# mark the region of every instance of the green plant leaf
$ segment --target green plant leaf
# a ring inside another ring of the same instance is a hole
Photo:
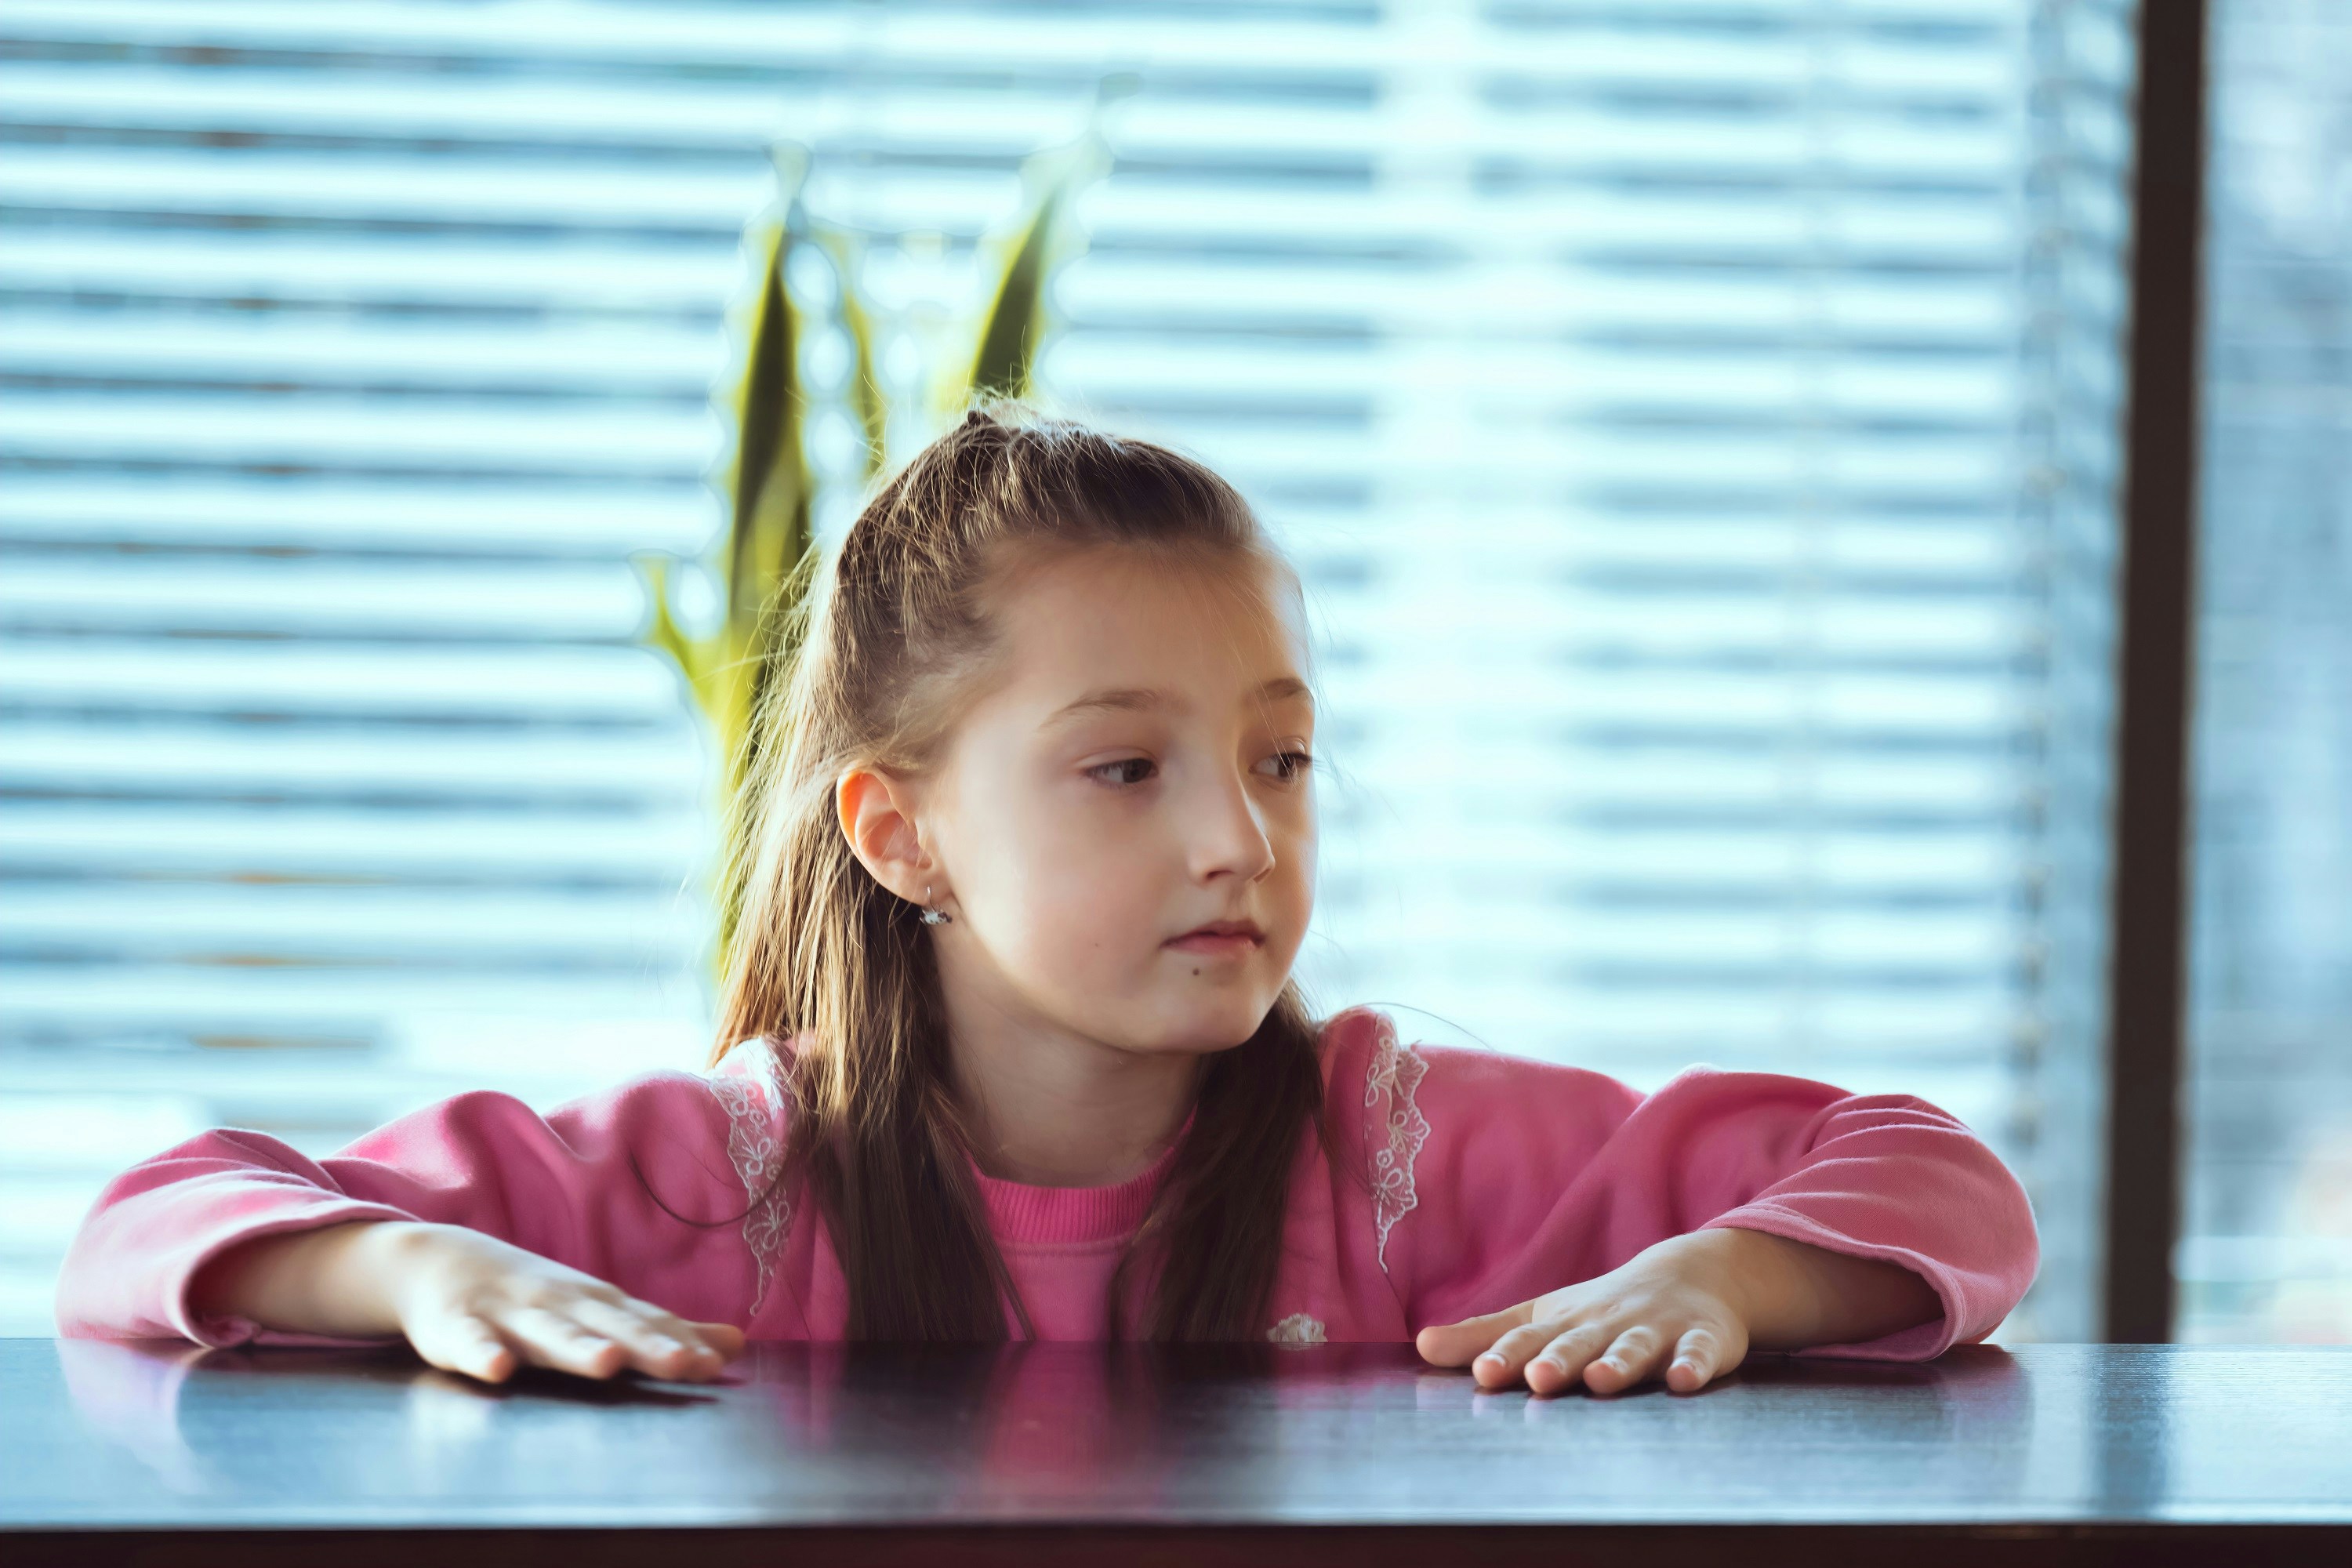
[[[647,626],[641,634],[641,640],[668,656],[691,685],[696,681],[702,651],[700,645],[688,641],[675,623],[668,603],[669,573],[675,558],[660,552],[641,552],[631,557],[649,606]]]
[[[1054,272],[1072,257],[1073,244],[1066,216],[1079,191],[1107,172],[1110,162],[1097,124],[1091,122],[1087,134],[1072,145],[1035,155],[1027,171],[1030,184],[1040,191],[1034,211],[1016,232],[982,325],[968,386],[971,393],[1025,397],[1031,390],[1035,357],[1043,333],[1047,289]]]
[[[762,705],[797,651],[791,642],[802,623],[793,613],[814,576],[814,479],[804,450],[805,399],[797,360],[805,323],[789,285],[795,247],[811,243],[822,248],[838,280],[834,310],[856,355],[851,398],[863,434],[866,479],[884,469],[890,410],[877,374],[875,318],[862,292],[863,238],[812,218],[800,199],[812,158],[806,148],[786,141],[772,149],[780,185],[778,202],[746,226],[745,247],[757,260],[755,286],[743,323],[742,367],[725,395],[736,447],[718,487],[728,506],[728,529],[709,564],[721,587],[723,608],[719,626],[709,636],[688,636],[674,618],[668,595],[678,558],[656,551],[631,557],[650,605],[640,640],[677,668],[719,745],[728,801],[740,800],[741,782],[758,766]],[[1038,194],[1029,216],[1016,226],[979,332],[970,387],[1024,395],[1029,389],[1051,275],[1068,251],[1066,216],[1077,191],[1109,167],[1098,124],[1102,103],[1134,86],[1124,78],[1107,79],[1085,138],[1029,161],[1024,179]],[[720,931],[715,959],[723,972],[742,899],[732,856],[722,861],[713,891]],[[950,377],[927,378],[926,396],[958,391]]]
[[[969,386],[973,392],[1018,397],[1027,394],[1039,331],[1046,255],[1060,202],[1060,191],[1050,189],[1013,249],[983,327]]]
[[[730,523],[727,569],[727,616],[730,623],[759,613],[773,574],[763,567],[776,552],[774,540],[761,537],[761,525],[789,512],[793,492],[806,485],[800,439],[800,398],[797,379],[798,321],[785,281],[793,238],[790,215],[763,237],[765,258],[748,338],[744,373],[734,402],[738,440],[730,486]]]
[[[860,288],[865,245],[861,237],[818,226],[812,237],[824,247],[834,265],[839,284],[836,293],[836,315],[854,349],[852,402],[857,415],[865,446],[864,472],[868,480],[879,474],[886,465],[889,408],[877,367],[875,326]]]

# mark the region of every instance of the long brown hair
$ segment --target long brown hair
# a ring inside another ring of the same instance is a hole
[[[1003,651],[987,592],[1010,567],[1112,544],[1223,566],[1265,568],[1296,596],[1299,582],[1240,493],[1199,461],[1150,441],[1111,435],[1012,399],[987,399],[882,484],[785,614],[800,616],[793,667],[762,701],[732,823],[727,893],[737,915],[711,1064],[741,1040],[764,1035],[782,1045],[793,1119],[779,1182],[804,1180],[823,1209],[848,1287],[850,1340],[997,1340],[1008,1336],[1003,1301],[1034,1331],[992,1236],[968,1161],[971,1130],[950,1087],[944,1005],[928,926],[858,862],[836,816],[835,781],[860,766],[920,776],[942,757],[956,718]],[[1277,1265],[1293,1162],[1309,1125],[1330,1151],[1317,1052],[1322,1027],[1291,980],[1250,1038],[1206,1058],[1192,1121],[1108,1291],[1105,1339],[1119,1339],[1130,1292],[1153,1275],[1140,1324],[1145,1340],[1261,1340]]]

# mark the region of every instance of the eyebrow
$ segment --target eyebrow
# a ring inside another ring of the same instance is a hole
[[[1148,711],[1181,705],[1164,693],[1153,689],[1103,689],[1091,691],[1055,711],[1040,724],[1041,731],[1096,713],[1119,711]],[[1312,703],[1311,689],[1304,680],[1295,676],[1281,676],[1266,681],[1244,700],[1274,701],[1304,696]]]

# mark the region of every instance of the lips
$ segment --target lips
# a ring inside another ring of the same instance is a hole
[[[1221,921],[1192,930],[1172,940],[1180,942],[1198,938],[1244,938],[1254,943],[1263,943],[1265,932],[1253,921]]]

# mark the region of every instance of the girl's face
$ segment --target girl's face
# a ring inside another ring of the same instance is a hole
[[[934,860],[934,900],[954,921],[932,927],[952,1020],[1053,1028],[1122,1050],[1196,1052],[1229,1048],[1254,1034],[1285,984],[1311,915],[1317,825],[1311,768],[1314,714],[1295,601],[1255,566],[1180,565],[1145,552],[1113,548],[1059,557],[1006,584],[995,601],[1008,672],[1001,684],[961,718],[941,767],[923,789],[917,816]],[[1218,921],[1255,927],[1254,937],[1185,942],[1186,934]]]

